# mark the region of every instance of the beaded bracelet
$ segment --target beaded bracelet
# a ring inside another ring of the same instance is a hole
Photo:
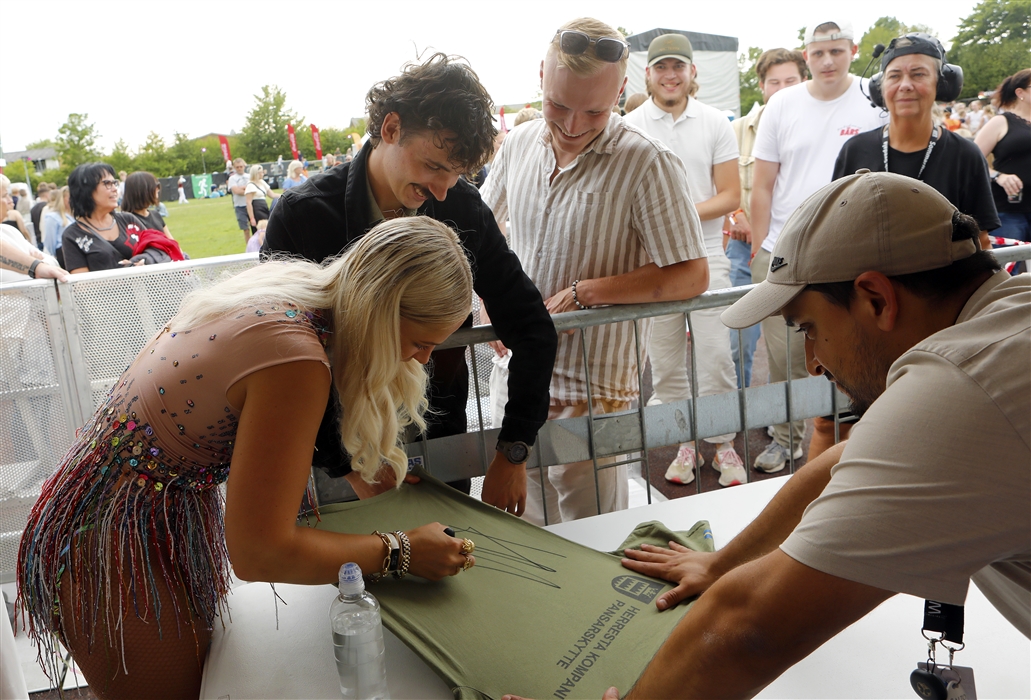
[[[588,310],[590,307],[583,304],[579,301],[577,293],[577,285],[581,279],[575,279],[572,285],[572,292],[573,300],[577,307],[581,310]]]
[[[393,574],[395,578],[400,579],[407,575],[409,571],[411,556],[411,545],[408,536],[402,531],[395,531],[393,534],[397,536],[400,542],[400,548],[401,552],[400,559],[400,566],[395,570]]]

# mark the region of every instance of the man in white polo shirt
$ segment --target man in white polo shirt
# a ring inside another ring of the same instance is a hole
[[[650,43],[645,77],[651,98],[625,118],[627,122],[672,150],[684,162],[689,190],[701,222],[709,265],[709,290],[730,287],[730,262],[724,252],[722,241],[722,218],[739,207],[738,145],[727,117],[718,110],[690,97],[696,86],[697,68],[693,62],[693,48],[688,38],[677,32],[658,36]],[[649,349],[654,393],[648,404],[690,400],[691,388],[687,368],[684,314],[676,314],[653,319]],[[737,388],[729,336],[719,318],[721,307],[692,312],[692,346],[697,374],[697,396],[705,396],[733,391]],[[725,487],[746,482],[744,463],[733,446],[735,432],[705,439],[717,447],[712,467],[721,473],[719,483]],[[671,482],[685,484],[695,480],[694,467],[703,461],[693,442],[682,444],[664,477]]]
[[[755,160],[752,196],[752,280],[757,283],[765,280],[771,266],[771,253],[781,230],[791,213],[810,195],[832,179],[833,167],[842,145],[855,134],[882,126],[888,119],[864,97],[865,81],[847,72],[857,50],[851,22],[841,20],[812,23],[806,31],[804,56],[812,76],[812,80],[779,91],[769,100],[757,133],[753,153]],[[793,341],[789,358],[787,338],[782,324],[767,318],[761,325],[767,349],[771,383],[806,377],[802,343]],[[805,425],[802,419],[773,427],[773,441],[754,461],[757,470],[769,473],[781,471],[790,459],[801,459]]]
[[[684,168],[674,153],[631,128],[612,110],[624,87],[629,48],[618,31],[597,20],[586,18],[568,23],[556,32],[541,66],[544,119],[527,123],[512,131],[500,149],[480,194],[499,221],[511,220],[510,244],[552,314],[607,305],[686,299],[703,292],[708,286],[708,270],[698,217],[689,195]],[[589,400],[594,414],[626,410],[639,395],[633,324],[626,321],[584,329],[589,376],[585,370],[580,333],[561,334],[551,388],[549,419],[588,415]],[[627,465],[594,471],[592,461],[549,467],[542,489],[539,476],[529,475],[526,519],[542,524],[544,498],[550,523],[628,507]],[[503,361],[492,374],[492,399],[496,411],[504,405],[503,389],[508,384]]]

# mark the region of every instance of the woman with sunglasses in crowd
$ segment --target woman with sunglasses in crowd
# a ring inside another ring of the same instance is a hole
[[[147,227],[135,214],[118,211],[119,181],[113,168],[105,163],[88,163],[76,167],[69,176],[68,184],[74,222],[62,232],[62,245],[66,269],[73,274],[84,272],[113,269],[146,262],[143,258],[133,260],[133,251],[139,233]]]
[[[305,261],[272,260],[185,298],[176,316],[143,348],[86,426],[33,507],[19,550],[20,601],[30,616],[30,633],[50,660],[58,639],[70,652],[97,698],[197,698],[213,623],[227,608],[231,571],[244,580],[317,585],[334,582],[343,563],[356,561],[367,575],[410,574],[434,581],[461,573],[476,563],[468,544],[438,523],[384,534],[340,534],[297,525],[296,515],[310,475],[313,447],[332,386],[339,394],[341,442],[352,458],[353,473],[347,477],[358,493],[377,494],[409,478],[401,437],[409,426],[425,430],[428,355],[470,314],[473,275],[457,235],[444,224],[425,217],[404,217],[381,223],[340,256],[320,265]]]

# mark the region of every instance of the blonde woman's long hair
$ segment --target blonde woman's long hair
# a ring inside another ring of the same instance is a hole
[[[344,254],[321,265],[301,260],[272,260],[187,297],[170,324],[174,331],[189,329],[243,307],[284,302],[294,303],[303,311],[322,311],[330,317],[331,333],[327,349],[339,402],[339,428],[343,447],[352,457],[352,469],[370,484],[384,462],[393,468],[400,486],[407,469],[407,457],[402,447],[402,433],[409,424],[425,431],[427,372],[414,360],[401,363],[399,326],[401,317],[428,327],[449,328],[459,324],[471,313],[472,275],[468,260],[456,234],[444,224],[423,216],[384,221],[348,248]]]
[[[64,186],[58,189],[51,190],[48,195],[48,203],[46,209],[53,212],[58,213],[62,221],[72,216],[70,210],[65,204],[65,198],[69,190],[68,186]]]

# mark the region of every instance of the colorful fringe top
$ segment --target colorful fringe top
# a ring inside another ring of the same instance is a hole
[[[258,370],[294,361],[317,360],[330,367],[324,347],[327,327],[319,315],[301,312],[290,303],[243,309],[187,331],[171,332],[168,326],[149,342],[112,389],[106,401],[82,429],[56,472],[48,479],[30,515],[19,549],[19,600],[30,617],[30,633],[43,651],[53,649],[52,631],[60,637],[65,625],[85,625],[91,639],[99,615],[106,615],[108,629],[117,632],[121,616],[152,611],[158,583],[184,591],[189,610],[172,610],[179,619],[193,618],[210,626],[223,609],[230,582],[230,566],[224,540],[222,495],[219,487],[228,477],[239,416],[238,408],[230,405],[225,393],[235,382]],[[59,593],[65,573],[77,583],[73,610],[64,609]],[[160,626],[162,611],[153,609]]]

